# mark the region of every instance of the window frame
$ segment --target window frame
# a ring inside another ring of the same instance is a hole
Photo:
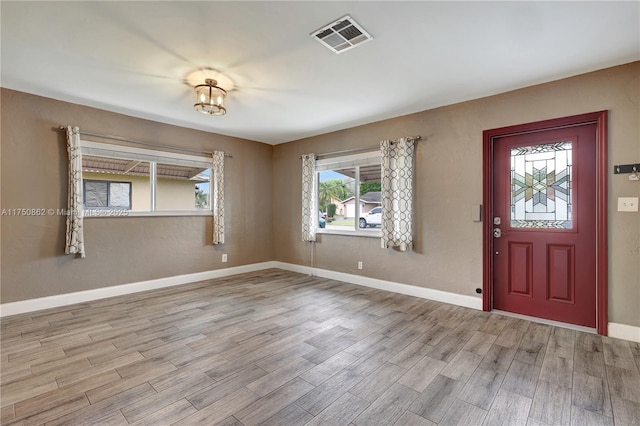
[[[360,202],[360,167],[365,166],[378,165],[382,168],[382,158],[378,149],[349,155],[338,155],[316,160],[316,183],[315,194],[316,200],[319,200],[320,180],[320,173],[338,168],[344,169],[349,168],[355,169],[355,185],[354,206],[355,214],[354,227],[347,230],[343,230],[332,228],[320,228],[319,223],[319,215],[315,215],[315,223],[316,233],[321,234],[349,236],[371,238],[382,238],[382,225],[377,229],[361,229],[359,225],[359,220],[361,215]]]
[[[149,186],[150,193],[149,210],[137,211],[118,209],[128,213],[124,215],[105,215],[100,213],[106,210],[117,210],[114,208],[84,208],[85,218],[124,217],[184,216],[213,216],[213,203],[211,199],[211,192],[214,186],[213,175],[214,177],[213,161],[207,157],[150,149],[98,142],[81,140],[80,144],[82,154],[100,157],[145,161],[149,163]],[[201,167],[210,169],[209,178],[209,194],[210,200],[208,209],[170,210],[160,210],[156,209],[157,191],[157,164]],[[84,177],[83,179],[83,198],[84,194]],[[133,190],[133,186],[130,192],[131,198]],[[131,199],[131,208],[134,201]]]

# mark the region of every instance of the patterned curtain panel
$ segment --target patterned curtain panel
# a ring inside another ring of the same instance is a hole
[[[215,151],[213,154],[213,188],[211,192],[211,197],[213,216],[213,245],[224,244],[225,241],[224,224],[224,152],[220,151]]]
[[[67,148],[69,160],[68,171],[68,212],[66,222],[66,235],[65,254],[79,254],[81,258],[85,258],[85,253],[83,229],[83,191],[82,168],[82,156],[80,142],[80,132],[78,127],[67,126]]]
[[[316,221],[315,217],[319,214],[318,210],[316,194],[316,177],[315,168],[316,158],[315,154],[302,155],[302,241],[316,241],[316,230],[315,225]]]
[[[414,145],[416,140],[408,138],[403,138],[396,141],[386,140],[381,142],[382,165],[381,176],[381,182],[382,192],[381,196],[382,208],[382,248],[396,247],[401,251],[408,251],[412,249],[413,238],[412,234],[413,180]]]

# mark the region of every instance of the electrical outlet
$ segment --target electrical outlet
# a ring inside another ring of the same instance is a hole
[[[358,270],[362,270],[363,268],[363,263],[362,261],[358,261],[357,266]]]
[[[222,254],[222,262],[227,262],[227,254]]]
[[[639,197],[618,197],[618,211],[623,212],[637,212],[639,211],[638,207]]]

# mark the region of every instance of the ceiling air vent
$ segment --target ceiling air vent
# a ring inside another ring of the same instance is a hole
[[[311,34],[312,37],[335,53],[339,54],[367,41],[374,38],[369,34],[357,23],[348,15],[319,29]]]

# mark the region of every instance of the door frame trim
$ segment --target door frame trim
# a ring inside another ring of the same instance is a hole
[[[487,130],[483,131],[483,290],[483,311],[491,311],[493,298],[493,224],[491,218],[493,218],[493,149],[494,139],[507,136],[596,123],[596,329],[598,334],[606,336],[608,332],[608,186],[608,160],[607,156],[608,148],[608,110],[571,116]]]

